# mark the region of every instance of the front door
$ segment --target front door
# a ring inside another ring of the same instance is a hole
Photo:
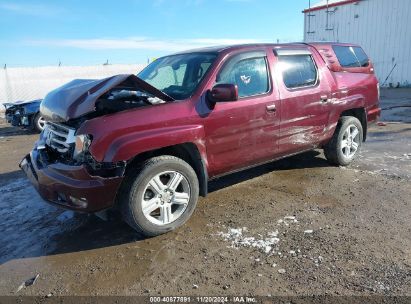
[[[278,93],[273,88],[266,51],[257,51],[237,54],[228,59],[217,74],[215,84],[220,83],[237,84],[239,92],[239,100],[232,102],[218,102],[207,118],[205,124],[205,129],[207,141],[207,150],[210,173],[210,177],[245,167],[272,158],[277,149],[277,140],[279,129],[279,118],[277,114],[279,104]]]

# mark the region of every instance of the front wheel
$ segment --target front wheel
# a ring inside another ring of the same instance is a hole
[[[188,163],[174,156],[161,156],[154,157],[146,161],[126,180],[125,185],[120,203],[123,217],[126,222],[137,231],[147,236],[153,236],[165,233],[175,229],[185,223],[192,214],[196,206],[199,194],[199,186],[196,173]]]
[[[350,164],[357,156],[359,152],[361,145],[363,141],[363,130],[361,122],[355,117],[347,116],[343,116],[340,120],[338,124],[334,134],[331,140],[324,148],[324,153],[327,159],[331,164],[335,165],[346,166]]]

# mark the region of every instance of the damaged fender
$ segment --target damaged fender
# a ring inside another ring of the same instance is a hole
[[[127,134],[116,139],[110,146],[104,158],[104,162],[116,162],[124,160],[129,160],[139,154],[149,151],[166,147],[185,143],[194,142],[202,155],[202,149],[201,144],[199,144],[204,136],[204,129],[202,125],[188,125],[184,126],[177,126],[165,128],[161,128],[161,130],[148,130],[143,132],[139,131]],[[161,145],[157,144],[161,141]]]

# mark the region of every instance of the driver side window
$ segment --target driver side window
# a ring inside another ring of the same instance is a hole
[[[266,59],[265,57],[255,57],[253,58],[247,58],[239,60],[234,58],[223,67],[217,78],[217,84],[221,83],[228,84],[236,84],[238,88],[240,98],[264,94],[269,91],[269,80]]]

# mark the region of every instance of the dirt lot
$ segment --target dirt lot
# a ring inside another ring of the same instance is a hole
[[[3,122],[0,126],[0,295],[247,295],[411,295],[411,107],[411,90],[384,91],[384,120],[393,121],[385,126],[373,126],[359,159],[349,168],[329,167],[320,151],[315,151],[228,176],[212,182],[210,196],[201,199],[192,219],[179,230],[156,238],[144,239],[119,220],[104,221],[94,216],[79,215],[50,206],[42,201],[18,169],[17,163],[30,149],[37,136],[8,126]],[[17,292],[19,285],[38,273],[39,277],[36,283]]]

